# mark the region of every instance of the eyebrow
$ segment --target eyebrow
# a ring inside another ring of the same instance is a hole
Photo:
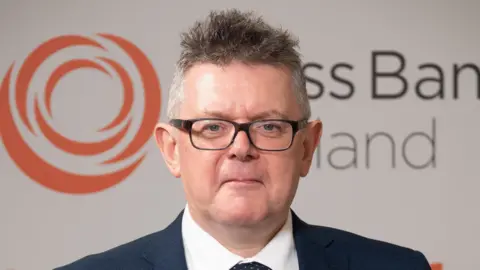
[[[254,120],[271,118],[290,119],[287,115],[276,110],[267,110],[269,111],[265,111],[261,112],[249,117],[252,121]],[[207,115],[213,117],[232,120],[232,117],[227,114],[220,111],[208,110],[203,110],[202,112]]]

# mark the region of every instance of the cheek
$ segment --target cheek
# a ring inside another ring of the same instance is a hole
[[[219,157],[214,152],[197,150],[188,144],[181,148],[180,159],[180,165],[182,178],[186,185],[194,192],[199,189],[205,190],[206,189],[214,188],[216,178],[216,171]]]
[[[284,156],[278,156],[272,157],[269,161],[268,172],[270,181],[274,187],[274,192],[281,192],[281,190],[290,190],[295,180],[299,175],[299,168],[298,164],[297,159],[291,155],[286,155]]]

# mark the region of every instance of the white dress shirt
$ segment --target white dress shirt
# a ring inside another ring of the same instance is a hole
[[[283,227],[265,247],[257,254],[250,258],[246,258],[233,254],[199,226],[192,218],[187,204],[182,219],[182,234],[188,270],[228,270],[238,263],[254,261],[261,263],[269,267],[273,270],[298,270],[298,261],[292,231],[292,221],[290,211],[287,221]]]

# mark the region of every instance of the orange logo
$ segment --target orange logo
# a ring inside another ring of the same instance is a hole
[[[443,265],[440,263],[433,263],[429,266],[431,266],[431,270],[443,270]]]
[[[80,194],[97,192],[116,185],[133,172],[145,157],[145,153],[136,155],[148,140],[159,117],[161,105],[161,88],[153,66],[140,49],[125,39],[109,34],[99,34],[98,36],[116,45],[128,56],[139,75],[143,92],[143,114],[138,129],[126,146],[116,154],[100,162],[100,165],[118,165],[119,169],[110,170],[106,173],[80,174],[60,168],[37,153],[36,149],[30,146],[20,130],[20,125],[32,135],[38,137],[40,131],[44,138],[58,149],[70,154],[83,157],[90,157],[101,154],[118,146],[121,140],[125,140],[126,134],[132,127],[132,117],[138,112],[132,110],[136,88],[127,70],[116,61],[105,57],[97,57],[93,59],[79,58],[66,61],[57,66],[46,81],[45,86],[40,89],[31,87],[34,74],[47,59],[64,49],[86,47],[98,49],[105,53],[110,52],[94,39],[76,35],[60,36],[49,40],[39,46],[29,54],[18,70],[16,78],[12,78],[14,64],[9,68],[0,86],[0,136],[9,155],[19,168],[30,178],[40,184],[55,191],[74,194]],[[99,131],[104,132],[117,128],[119,131],[106,139],[93,142],[82,142],[70,139],[59,133],[47,120],[52,118],[51,98],[55,88],[60,79],[71,72],[80,69],[93,69],[120,80],[123,86],[123,104],[117,116]],[[27,112],[29,104],[33,104],[32,111],[34,116],[30,118]],[[120,166],[120,162],[125,163],[127,159],[134,160],[125,165]],[[40,109],[40,105],[45,106],[47,114]],[[115,72],[109,72],[106,66]],[[30,97],[34,102],[28,102]],[[29,91],[34,92],[29,96]]]

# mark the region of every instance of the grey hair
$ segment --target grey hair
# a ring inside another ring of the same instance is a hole
[[[235,60],[250,64],[266,64],[278,66],[285,66],[291,71],[294,91],[304,119],[310,119],[311,111],[307,93],[305,80],[302,70],[302,64],[299,53],[295,49],[300,42],[286,31],[279,28],[274,28],[266,23],[261,17],[255,15],[251,12],[244,12],[234,9],[222,11],[211,11],[206,20],[198,21],[186,32],[181,35],[181,55],[176,64],[176,70],[169,91],[169,96],[167,110],[167,115],[169,119],[178,117],[179,109],[184,97],[183,88],[184,76],[190,67],[198,63],[212,63],[220,65],[226,65]]]

